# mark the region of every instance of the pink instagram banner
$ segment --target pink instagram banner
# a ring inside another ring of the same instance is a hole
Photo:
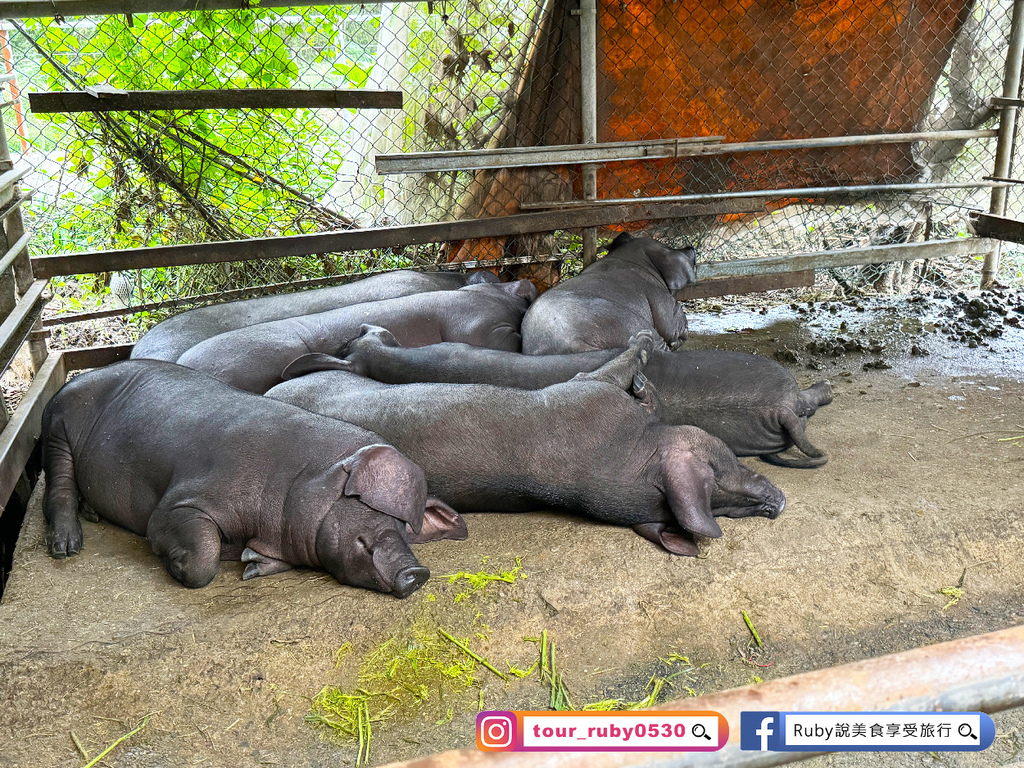
[[[477,714],[476,729],[477,748],[482,751],[512,751],[605,752],[628,751],[709,752],[721,749],[729,739],[729,726],[724,716],[714,711],[682,711],[562,712],[538,711],[483,711]]]

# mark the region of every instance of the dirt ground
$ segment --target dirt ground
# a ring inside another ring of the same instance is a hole
[[[733,687],[1020,624],[1024,578],[1024,331],[1011,323],[972,349],[940,329],[959,305],[950,301],[872,301],[831,311],[831,304],[712,312],[692,318],[692,345],[757,351],[782,358],[804,385],[826,377],[835,386],[835,402],[812,418],[808,436],[832,457],[822,470],[793,470],[744,460],[785,490],[789,503],[779,519],[722,520],[723,538],[704,542],[700,559],[673,558],[629,531],[550,514],[468,516],[470,540],[422,545],[416,552],[435,577],[406,601],[338,585],[325,575],[302,570],[242,583],[240,563],[225,563],[212,586],[188,591],[168,578],[144,541],[109,525],[86,523],[83,554],[62,563],[46,557],[38,487],[0,610],[0,767],[79,766],[151,715],[143,729],[111,751],[107,766],[354,766],[358,745],[307,719],[313,698],[327,685],[378,693],[400,679],[398,655],[422,652],[464,662],[463,672],[436,680],[420,668],[425,687],[412,697],[397,693],[393,711],[372,723],[371,766],[471,744],[477,709],[545,709],[552,694],[536,670],[520,680],[508,667],[528,670],[537,660],[543,632],[557,649],[557,670],[575,706],[611,698],[635,703],[651,693],[651,678],[667,679],[657,701]],[[983,755],[938,754],[819,758],[807,765],[1012,765],[1024,740],[1024,716],[998,715],[996,743]],[[468,580],[444,574],[511,572],[518,557],[523,565],[514,582],[492,581],[475,591]],[[438,637],[441,628],[509,677],[507,683]],[[751,618],[766,647],[754,651],[742,611]],[[382,714],[378,695],[369,716]],[[962,575],[962,598],[951,604]]]

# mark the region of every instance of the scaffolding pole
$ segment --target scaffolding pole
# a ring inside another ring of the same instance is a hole
[[[1021,69],[1024,62],[1024,0],[1014,0],[1002,93],[1004,99],[1014,100],[1018,99],[1021,80]],[[993,174],[994,178],[1010,178],[1012,170],[1012,158],[1018,110],[1018,106],[1007,104],[1001,109]],[[981,279],[982,288],[988,286],[995,280],[998,273],[1001,254],[1001,244],[985,257]],[[992,189],[989,213],[999,216],[1005,215],[1007,191],[1002,187]]]
[[[597,0],[580,0],[580,13],[582,132],[582,144],[597,144],[597,58],[596,54],[597,42]],[[583,200],[597,200],[597,164],[583,164],[582,169]],[[597,245],[597,228],[585,228],[583,232],[583,251],[582,260],[585,268],[596,259]]]

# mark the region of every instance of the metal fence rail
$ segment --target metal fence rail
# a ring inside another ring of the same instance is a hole
[[[38,192],[24,206],[34,219],[34,250],[52,256],[389,227],[513,215],[535,209],[766,194],[776,201],[762,212],[651,219],[646,231],[673,242],[693,242],[705,261],[750,257],[766,252],[819,252],[967,236],[968,213],[1007,200],[1006,215],[1021,215],[1021,189],[994,185],[1012,176],[1013,98],[1020,96],[1011,41],[1012,0],[940,0],[925,6],[901,0],[838,6],[683,0],[673,4],[624,3],[577,7],[575,0],[349,3],[272,2],[244,10],[236,0],[117,2],[105,0],[0,1],[0,36],[9,100],[107,85],[128,91],[172,91],[203,100],[217,89],[402,92],[401,110],[274,109],[21,113],[15,126],[32,169],[24,178]],[[614,222],[577,226],[568,218],[547,232],[478,234],[468,240],[330,250],[240,262],[104,270],[95,278],[58,281],[52,313],[70,315],[138,306],[179,306],[182,299],[324,280],[400,267],[537,262],[525,275],[551,280],[551,267],[618,229]],[[959,275],[909,266],[857,272],[862,284],[886,290]],[[857,189],[843,198],[787,199],[794,190]],[[1002,279],[1024,278],[1024,255],[1008,248]]]

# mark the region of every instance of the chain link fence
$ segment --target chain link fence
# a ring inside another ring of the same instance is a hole
[[[277,236],[358,227],[383,227],[520,212],[520,205],[582,199],[579,166],[377,175],[374,155],[580,143],[580,21],[570,0],[461,0],[7,21],[0,45],[14,92],[77,90],[103,83],[126,89],[277,88],[402,90],[403,110],[263,110],[35,115],[24,109],[6,115],[8,134],[34,168],[25,181],[37,191],[29,206],[36,255]],[[1011,0],[840,0],[827,3],[802,0],[618,0],[598,3],[598,139],[608,142],[699,136],[733,142],[993,128],[999,116],[985,100],[1001,93]],[[566,273],[578,268],[579,232],[126,272],[54,281],[56,317],[144,304],[143,325],[184,304],[250,295],[394,268],[498,258],[542,262],[527,275],[548,280],[564,258]],[[800,148],[604,164],[598,173],[598,197],[621,199],[863,184],[980,182],[993,171],[994,137],[838,148]],[[980,186],[895,194],[772,200],[766,213],[699,217],[651,223],[646,231],[671,242],[696,244],[705,261],[966,236],[968,210],[987,210],[990,188]],[[933,263],[838,270],[842,281],[882,290],[977,281],[977,264]],[[1001,279],[1024,281],[1024,256],[1007,248]],[[1010,189],[1008,215],[1021,216],[1024,203],[1016,186]]]

